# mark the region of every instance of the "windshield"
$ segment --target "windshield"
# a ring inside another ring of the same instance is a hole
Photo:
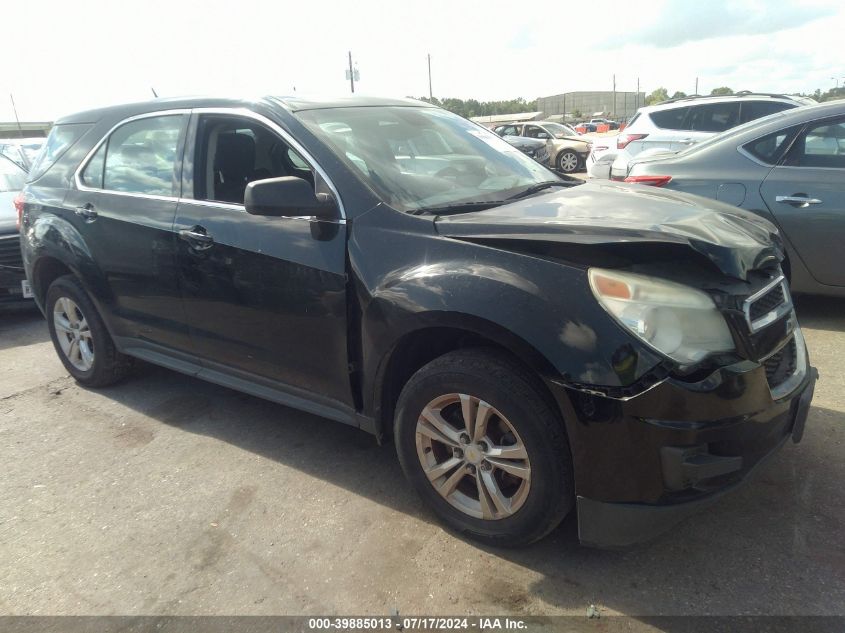
[[[452,205],[502,202],[517,192],[541,183],[560,180],[555,174],[518,150],[492,132],[456,115],[440,109],[417,107],[351,107],[301,111],[296,114],[305,125],[359,175],[384,202],[401,211],[414,212]]]
[[[544,126],[549,132],[553,134],[555,138],[562,138],[572,136],[578,136],[578,133],[573,129],[567,125],[556,123],[545,123]]]
[[[0,192],[10,192],[22,190],[25,184],[26,176],[25,172],[15,163],[4,156],[0,156]]]

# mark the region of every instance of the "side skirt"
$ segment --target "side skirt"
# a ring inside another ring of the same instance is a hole
[[[115,344],[121,352],[132,357],[235,390],[355,427],[375,435],[375,421],[368,416],[362,415],[347,405],[308,391],[198,358],[192,355],[172,350],[156,344],[132,338],[122,337],[114,337]]]

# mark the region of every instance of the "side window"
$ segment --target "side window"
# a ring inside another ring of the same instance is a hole
[[[767,116],[793,107],[790,103],[771,101],[741,101],[741,118],[740,123],[743,123]]]
[[[744,150],[761,161],[769,165],[773,165],[777,163],[795,135],[800,130],[800,126],[778,131],[762,137],[750,142],[743,146]]]
[[[649,116],[653,122],[658,128],[676,130],[684,129],[683,124],[690,107],[683,107],[673,108],[650,113]]]
[[[792,146],[785,162],[788,166],[802,167],[845,168],[845,120],[841,119],[822,123],[811,124],[807,131],[800,136]]]
[[[91,124],[64,124],[54,126],[47,139],[35,159],[29,171],[28,178],[29,183],[36,180],[46,173],[68,148],[74,144],[83,134],[91,128]]]
[[[196,154],[194,180],[194,199],[237,204],[243,204],[246,187],[250,182],[276,177],[293,176],[302,178],[314,185],[314,175],[307,162],[274,132],[258,122],[248,118],[220,115],[201,116],[197,130]]]
[[[515,126],[512,125],[508,126],[501,126],[495,129],[496,133],[502,136],[519,136],[519,129]]]
[[[739,112],[740,104],[737,102],[721,102],[692,106],[690,115],[688,129],[693,131],[714,132],[722,132],[737,125],[739,121]]]
[[[164,196],[176,196],[175,175],[178,142],[184,121],[183,115],[167,115],[156,117],[149,117],[127,123],[113,132],[106,143],[105,164],[103,170],[103,189],[112,191]]]
[[[104,142],[99,148],[95,154],[90,160],[81,174],[80,179],[83,185],[87,187],[101,189],[103,188],[103,180],[107,143]]]
[[[533,138],[543,139],[547,139],[551,138],[551,135],[543,129],[538,126],[534,125],[529,125],[525,127],[525,136]]]

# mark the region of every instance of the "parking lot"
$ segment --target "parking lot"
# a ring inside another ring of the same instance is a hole
[[[845,614],[845,547],[841,527],[845,518],[843,447],[845,440],[845,384],[840,363],[845,354],[845,301],[803,297],[797,305],[813,360],[821,375],[804,439],[798,446],[789,443],[742,488],[664,537],[627,551],[600,551],[579,547],[572,516],[550,537],[526,550],[506,551],[484,548],[446,532],[424,509],[402,476],[391,446],[378,447],[369,434],[156,367],[139,366],[128,381],[100,392],[76,387],[56,358],[40,313],[5,313],[0,320],[0,458],[5,468],[0,489],[0,603],[5,614],[390,614],[583,614],[593,604],[601,615],[744,614]]]

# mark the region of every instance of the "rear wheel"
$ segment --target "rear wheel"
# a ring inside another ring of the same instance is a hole
[[[48,325],[54,346],[59,357],[66,369],[80,384],[90,387],[99,387],[114,383],[124,377],[130,366],[129,358],[118,352],[97,310],[77,279],[72,274],[56,279],[48,289],[45,302]]]
[[[578,169],[580,162],[578,154],[574,151],[570,150],[564,150],[557,156],[557,166],[558,170],[566,174],[573,173]]]
[[[404,388],[399,400],[394,431],[397,449],[404,472],[421,496],[449,526],[470,536],[498,546],[520,546],[541,538],[557,526],[572,506],[574,496],[570,453],[561,421],[534,385],[530,375],[508,358],[494,351],[480,350],[460,350],[434,360],[416,373]]]

